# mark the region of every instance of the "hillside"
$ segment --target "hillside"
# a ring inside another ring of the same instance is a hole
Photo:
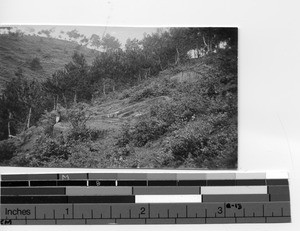
[[[236,57],[224,52],[224,54],[215,54],[163,71],[157,76],[144,81],[138,85],[120,92],[112,93],[104,98],[97,98],[90,104],[79,104],[70,109],[60,108],[62,118],[60,122],[55,125],[55,111],[44,115],[38,127],[33,127],[18,136],[17,140],[11,142],[17,142],[17,154],[6,164],[20,166],[72,167],[115,168],[199,168],[205,169],[228,168],[236,168],[237,154],[237,76],[231,73],[236,73]],[[209,86],[214,86],[214,92],[208,92]]]
[[[3,90],[0,99],[0,165],[43,167],[118,168],[170,168],[231,169],[237,167],[237,39],[237,28],[172,28],[168,31],[146,35],[142,41],[128,40],[123,51],[117,39],[109,35],[102,38],[94,36],[97,40],[90,39],[96,46],[100,45],[102,52],[87,49],[74,43],[48,38],[24,36],[12,33],[0,36],[1,78]],[[193,58],[187,55],[194,48],[196,43],[199,48],[193,51],[197,55]]]
[[[91,64],[98,51],[81,46],[76,43],[58,39],[24,35],[20,37],[5,35],[0,35],[0,92],[7,80],[14,76],[18,68],[22,68],[24,76],[39,79],[44,79],[51,76],[56,71],[63,68],[71,59],[72,54],[76,51],[82,53],[85,57],[88,63]],[[35,68],[30,65],[34,58],[38,58],[40,61],[41,68]]]

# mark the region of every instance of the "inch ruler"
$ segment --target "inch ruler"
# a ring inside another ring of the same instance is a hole
[[[263,173],[214,173],[209,172],[205,173],[81,173],[59,174],[19,174],[1,175],[1,225],[68,224],[187,224],[247,223],[284,223],[291,222],[289,187],[287,175],[275,175]]]

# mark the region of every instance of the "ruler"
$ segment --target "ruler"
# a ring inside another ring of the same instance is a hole
[[[291,222],[289,187],[287,175],[269,175],[265,173],[209,173],[80,173],[58,174],[19,174],[1,175],[1,225],[68,224],[180,224],[254,223],[284,223]]]

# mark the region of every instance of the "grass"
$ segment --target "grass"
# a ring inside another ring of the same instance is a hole
[[[40,79],[44,79],[51,76],[56,71],[63,68],[65,64],[71,61],[71,57],[74,52],[77,51],[83,54],[90,65],[98,52],[96,51],[92,52],[92,50],[72,42],[51,38],[40,38],[42,37],[24,35],[23,37],[16,39],[17,38],[12,39],[7,35],[0,35],[0,94],[6,81],[16,74],[14,74],[18,67],[22,68],[24,75],[30,78]],[[30,65],[28,63],[35,58],[39,58],[42,68],[42,70],[35,71],[30,69]]]

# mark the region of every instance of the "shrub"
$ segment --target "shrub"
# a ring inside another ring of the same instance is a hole
[[[30,69],[35,71],[38,70],[42,69],[41,62],[40,64],[40,59],[37,57],[36,57],[32,59],[29,64]]]
[[[74,129],[84,129],[86,126],[86,122],[89,120],[90,116],[90,111],[87,109],[88,105],[84,103],[79,103],[75,105],[67,111],[67,116],[69,121]]]
[[[70,141],[79,141],[84,142],[89,140],[91,141],[95,141],[100,138],[104,138],[108,133],[108,131],[106,130],[97,130],[84,127],[82,128],[75,128],[71,129],[67,136],[67,140]]]
[[[46,112],[43,114],[42,115],[39,121],[39,125],[44,128],[44,133],[47,135],[52,136],[53,132],[53,126],[54,126],[56,122],[56,118],[57,114],[55,111],[50,111],[52,112]]]
[[[0,163],[7,160],[11,159],[14,155],[15,151],[16,153],[17,148],[16,144],[16,140],[12,139],[7,139],[9,140],[4,140],[0,141]]]
[[[127,124],[123,126],[117,143],[119,146],[123,146],[127,144],[132,142],[134,146],[140,147],[144,146],[147,142],[152,141],[157,139],[167,131],[167,127],[166,124],[161,121],[160,121],[155,118],[148,117],[141,119],[136,123],[134,125],[130,126]]]

